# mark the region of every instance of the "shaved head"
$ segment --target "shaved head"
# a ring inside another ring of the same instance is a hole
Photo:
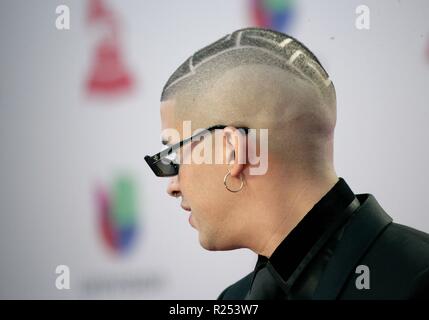
[[[296,39],[282,33],[258,28],[247,28],[233,32],[193,54],[174,73],[165,84],[160,101],[175,100],[175,121],[192,120],[193,128],[205,128],[212,125],[221,124],[261,129],[269,128],[269,150],[280,155],[284,159],[323,170],[332,165],[332,142],[336,119],[336,106],[335,89],[328,75],[312,52]]]

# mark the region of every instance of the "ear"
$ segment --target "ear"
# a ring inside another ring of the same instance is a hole
[[[224,139],[226,142],[225,158],[227,163],[232,165],[230,169],[231,171],[231,176],[238,177],[245,168],[247,163],[247,146],[246,141],[247,141],[245,133],[240,131],[240,130],[230,126],[223,129],[224,135]]]

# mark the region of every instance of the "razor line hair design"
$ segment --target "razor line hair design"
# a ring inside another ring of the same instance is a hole
[[[315,55],[303,44],[289,35],[267,29],[255,28],[244,28],[236,31],[199,50],[186,60],[170,77],[162,90],[161,101],[167,100],[171,96],[190,85],[194,88],[201,88],[207,80],[221,74],[225,71],[240,65],[253,64],[261,64],[279,67],[292,73],[303,80],[311,83],[321,94],[323,98],[335,99],[335,88],[327,73]]]

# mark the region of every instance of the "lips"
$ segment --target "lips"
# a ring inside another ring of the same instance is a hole
[[[181,206],[184,210],[189,211],[191,211],[191,208],[187,207],[182,204],[181,205]]]
[[[182,201],[181,206],[185,211],[191,212],[191,208],[187,206],[186,206]],[[195,227],[192,221],[192,212],[189,216],[188,220],[190,225],[195,228]]]

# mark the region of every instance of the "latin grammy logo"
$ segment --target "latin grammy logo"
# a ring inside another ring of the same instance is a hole
[[[100,41],[96,46],[91,69],[86,84],[87,91],[92,94],[114,94],[130,90],[133,84],[133,79],[124,64],[122,53],[120,49],[120,43],[118,33],[118,24],[117,19],[113,12],[106,6],[103,0],[91,0],[89,3],[89,8],[88,21],[90,25],[98,24],[103,26],[106,30],[106,34],[102,37]]]

